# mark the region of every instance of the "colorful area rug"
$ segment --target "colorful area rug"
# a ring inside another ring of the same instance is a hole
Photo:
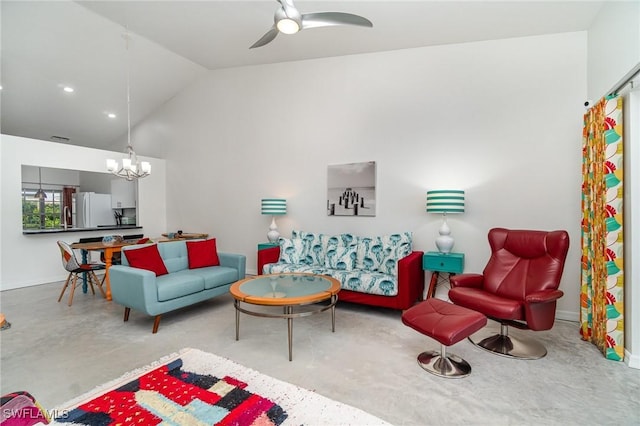
[[[89,393],[66,403],[54,410],[59,416],[51,423],[61,425],[209,425],[251,425],[260,426],[285,425],[387,425],[384,421],[361,410],[327,398],[310,391],[270,377],[221,357],[195,349],[184,349],[179,353],[166,357],[148,367],[130,373]]]

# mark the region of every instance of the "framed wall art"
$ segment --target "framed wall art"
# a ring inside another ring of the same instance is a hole
[[[376,215],[376,161],[370,161],[368,162],[354,163],[335,165],[329,165],[327,174],[328,178],[327,193],[327,215],[332,216],[359,216],[372,217]]]

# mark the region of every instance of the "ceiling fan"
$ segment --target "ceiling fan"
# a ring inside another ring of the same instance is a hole
[[[274,40],[280,31],[285,34],[293,34],[305,29],[330,26],[349,25],[368,27],[374,26],[371,21],[361,16],[348,13],[338,12],[322,12],[301,14],[294,5],[292,0],[277,0],[281,5],[276,11],[274,17],[274,24],[270,30],[249,48],[255,48],[263,46]]]

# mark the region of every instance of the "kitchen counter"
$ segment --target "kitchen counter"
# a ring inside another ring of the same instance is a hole
[[[93,231],[111,231],[115,230],[120,231],[125,231],[138,229],[142,229],[142,226],[132,225],[126,225],[118,226],[114,225],[112,226],[104,226],[88,228],[66,228],[68,229],[60,228],[36,229],[23,230],[23,235],[49,234],[56,233],[84,232]]]

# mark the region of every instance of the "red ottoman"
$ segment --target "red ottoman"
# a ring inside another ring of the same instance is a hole
[[[413,329],[438,341],[441,345],[441,350],[424,352],[418,356],[418,363],[422,368],[431,373],[442,377],[453,378],[459,378],[467,376],[471,373],[471,366],[463,359],[453,354],[446,354],[446,348],[468,337],[485,326],[487,322],[486,316],[478,312],[434,298],[430,298],[405,311],[402,316],[402,322]]]

